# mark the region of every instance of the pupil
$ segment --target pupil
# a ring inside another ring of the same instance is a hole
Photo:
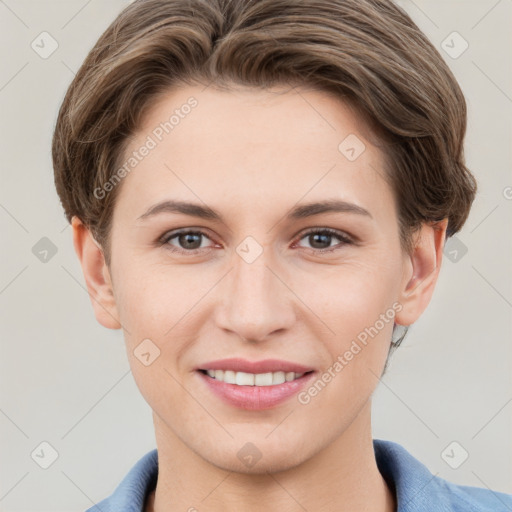
[[[314,238],[312,239],[316,239],[320,238],[320,239],[324,238],[323,242],[326,243],[327,246],[329,246],[329,239],[331,235],[327,234],[317,234],[310,235]],[[313,245],[317,242],[316,241],[311,245],[315,246]],[[322,242],[322,240],[320,240],[320,245]],[[328,240],[325,240],[326,239]]]
[[[200,238],[198,237],[202,235],[189,233],[187,234],[181,235],[181,241],[185,240],[184,246],[188,248],[192,248],[192,249],[197,248],[199,247],[190,247],[190,244],[194,245],[194,241],[193,238]]]

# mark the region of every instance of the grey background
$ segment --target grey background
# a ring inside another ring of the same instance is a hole
[[[0,372],[0,510],[5,512],[26,511],[82,511],[111,493],[134,463],[155,445],[150,407],[141,398],[129,369],[121,332],[108,330],[96,323],[79,263],[73,250],[71,234],[54,188],[49,144],[58,109],[73,75],[96,40],[128,0],[0,0],[1,66],[0,70],[1,156],[0,220],[2,237],[0,288],[1,341]],[[511,169],[512,69],[512,0],[465,0],[419,1],[399,1],[439,50],[458,78],[469,104],[469,123],[466,144],[467,163],[478,179],[480,190],[466,226],[447,246],[437,290],[425,314],[412,328],[374,395],[374,437],[398,441],[437,475],[457,483],[512,493],[512,433],[511,330],[512,182]],[[44,60],[30,45],[45,30],[59,43],[56,51]],[[52,445],[59,456],[46,470],[30,455],[45,441]],[[466,51],[454,59],[442,47],[445,40],[457,51],[462,41],[446,38],[455,30],[470,44]],[[459,442],[449,459],[454,466],[464,449],[470,456],[455,470],[441,456],[451,442]],[[48,253],[46,263],[36,256],[43,237],[50,239],[57,253]]]

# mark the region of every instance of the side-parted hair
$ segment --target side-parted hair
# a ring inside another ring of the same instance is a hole
[[[393,190],[399,219],[402,248],[410,252],[413,232],[425,222],[433,222],[448,218],[447,237],[459,231],[466,220],[476,192],[476,180],[465,166],[463,145],[466,128],[466,102],[457,81],[440,54],[402,8],[388,0],[137,0],[121,12],[92,48],[68,89],[58,115],[53,138],[52,152],[56,187],[68,221],[76,215],[91,231],[103,250],[106,262],[110,266],[110,232],[115,200],[122,183],[106,193],[98,194],[123,164],[125,147],[141,125],[144,113],[169,90],[187,85],[210,84],[227,89],[238,86],[268,88],[277,85],[306,86],[333,94],[354,108],[378,142],[385,158],[385,177]]]

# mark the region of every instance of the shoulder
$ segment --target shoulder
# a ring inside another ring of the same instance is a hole
[[[415,458],[402,446],[394,442],[374,439],[374,447],[378,468],[390,487],[394,490],[397,498],[398,508],[397,512],[418,512],[422,511],[437,512],[512,512],[512,495],[478,487],[458,485],[432,474],[425,465]]]
[[[134,466],[129,471],[110,496],[97,503],[92,507],[84,512],[143,512],[146,498],[151,492],[155,488],[158,474],[158,456],[157,449],[153,449],[138,460]]]
[[[512,495],[491,490],[491,489],[468,486],[457,485],[435,476],[436,483],[435,484],[442,493],[447,505],[452,506],[447,510],[475,512],[512,512]]]

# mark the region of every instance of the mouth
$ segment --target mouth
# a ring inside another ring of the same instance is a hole
[[[196,373],[205,387],[205,391],[229,406],[246,410],[255,411],[271,409],[285,402],[301,391],[313,378],[318,372],[311,368],[294,363],[276,360],[268,360],[255,362],[239,359],[226,359],[203,364],[201,368],[196,368]]]
[[[227,370],[199,369],[198,371],[217,381],[238,386],[274,386],[294,381],[313,372],[313,370],[301,373],[280,371],[261,373],[257,374],[239,371]]]

